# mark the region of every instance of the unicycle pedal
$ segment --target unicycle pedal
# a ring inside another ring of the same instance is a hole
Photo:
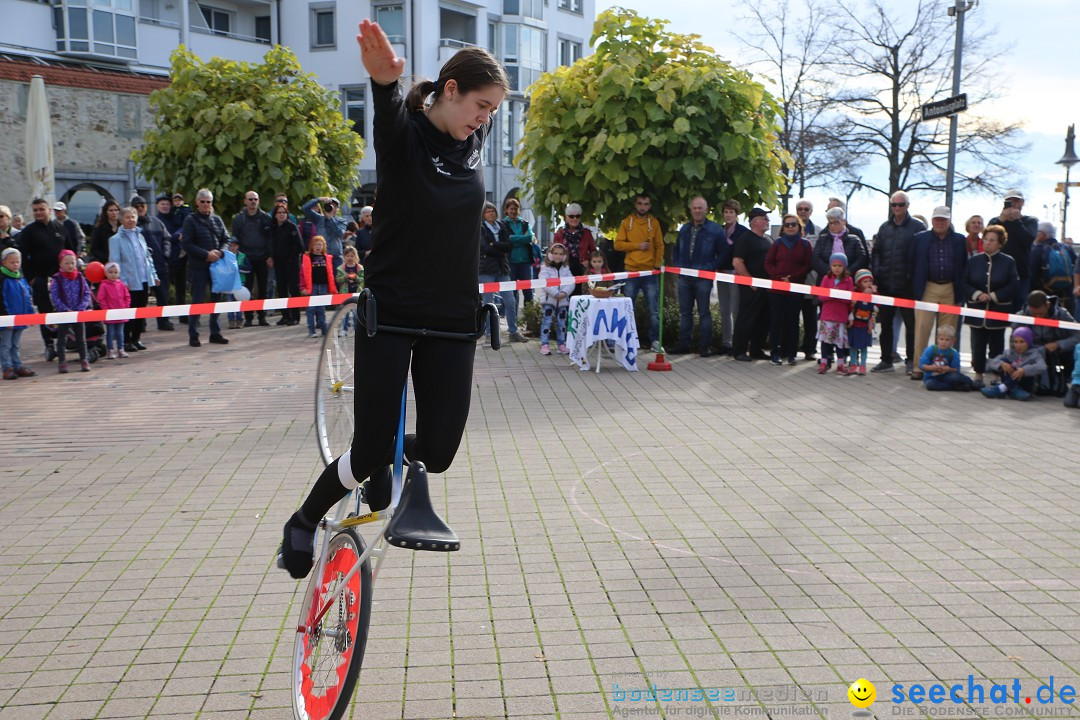
[[[386,540],[392,545],[403,548],[439,552],[452,552],[460,549],[460,542],[456,534],[437,513],[431,503],[426,468],[422,462],[416,461],[410,465],[398,506],[384,533]]]

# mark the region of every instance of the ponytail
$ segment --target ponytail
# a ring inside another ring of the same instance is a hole
[[[416,81],[409,91],[405,100],[406,110],[411,114],[423,109],[427,96],[432,93],[436,93],[436,100],[438,96],[436,82],[424,79]]]
[[[423,109],[427,97],[434,92],[434,102],[438,101],[447,82],[452,79],[456,81],[458,89],[461,93],[467,93],[480,88],[493,85],[501,87],[505,92],[509,92],[511,85],[503,66],[486,50],[476,47],[468,47],[457,51],[442,68],[437,82],[425,79],[416,81],[406,96],[405,104],[408,113],[414,113]]]

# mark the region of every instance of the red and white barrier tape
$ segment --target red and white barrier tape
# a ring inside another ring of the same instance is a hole
[[[822,287],[712,271],[665,267],[663,272],[683,276],[696,277],[739,285],[746,285],[764,289],[849,300],[867,301],[880,305],[887,305],[931,312],[939,312],[976,318],[982,318],[1010,323],[1036,325],[1074,330],[1080,330],[1080,322],[1072,322],[992,311],[879,295],[832,289]]]
[[[867,294],[712,271],[665,267],[660,270],[610,273],[570,277],[482,283],[478,285],[479,292],[498,292],[574,285],[589,281],[612,281],[656,275],[662,272],[772,290],[848,300],[864,300],[879,304],[1021,324],[1038,325],[1080,331],[1080,322],[1069,322],[927,302],[874,294]],[[171,317],[293,308],[299,309],[340,304],[353,296],[347,292],[331,295],[311,296],[262,300],[232,301],[153,307],[12,315],[0,315],[0,328],[6,327]]]

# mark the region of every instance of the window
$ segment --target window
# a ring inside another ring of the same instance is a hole
[[[230,35],[232,24],[231,12],[203,5],[198,5],[207,28],[214,34],[223,35]]]
[[[311,31],[311,49],[332,49],[336,47],[335,24],[335,7],[333,3],[329,4],[312,4],[311,9],[310,23]]]
[[[260,41],[266,43],[272,43],[271,32],[271,20],[270,16],[259,16],[255,18],[255,37]]]
[[[342,87],[343,114],[352,126],[352,130],[361,137],[365,137],[366,121],[366,86],[361,86]]]
[[[405,44],[405,29],[404,6],[400,4],[376,6],[375,10],[376,21],[387,35],[391,43]]]
[[[440,44],[455,45],[469,44],[476,45],[476,16],[447,8],[440,8]],[[452,41],[446,44],[441,41]]]
[[[508,100],[504,102],[505,108],[505,112],[500,113],[501,131],[500,145],[502,152],[502,165],[507,166],[512,166],[514,151],[514,141],[515,143],[513,115],[516,113],[516,107],[517,103]]]
[[[497,35],[497,27],[496,23],[488,23],[488,43],[487,48],[491,54],[497,56],[498,52]]]
[[[503,12],[507,15],[517,15],[543,20],[543,0],[503,0]]]
[[[132,0],[95,0],[92,8],[87,6],[87,0],[57,0],[57,5],[54,9],[54,21],[57,37],[57,50],[61,52],[86,53],[108,58],[133,59],[137,58],[137,45],[136,22]]]
[[[503,61],[511,82],[511,89],[518,92],[523,92],[539,77],[545,66],[545,54],[546,32],[529,26],[511,24],[503,26]]]
[[[560,38],[558,41],[559,65],[571,65],[582,57],[582,43]]]
[[[582,0],[558,0],[558,5],[559,9],[581,14],[583,12],[582,7]]]

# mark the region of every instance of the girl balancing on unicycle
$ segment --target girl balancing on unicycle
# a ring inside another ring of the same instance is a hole
[[[374,138],[379,196],[374,212],[374,246],[365,264],[367,290],[357,311],[363,325],[376,319],[371,297],[377,301],[377,327],[360,327],[355,335],[353,440],[351,447],[327,466],[301,506],[285,523],[280,562],[294,578],[304,578],[312,569],[315,531],[324,514],[368,477],[363,493],[372,512],[391,504],[392,463],[405,386],[411,369],[417,432],[404,438],[404,454],[411,463],[406,488],[416,474],[445,472],[456,454],[469,412],[475,344],[461,339],[475,336],[479,322],[478,261],[481,214],[485,193],[480,159],[494,114],[510,87],[504,68],[487,51],[472,47],[459,50],[441,69],[438,81],[416,82],[404,98],[400,79],[404,66],[380,26],[364,19],[357,37],[364,65],[372,81]],[[403,544],[412,544],[408,525],[397,532]],[[457,549],[451,542],[438,549]]]

